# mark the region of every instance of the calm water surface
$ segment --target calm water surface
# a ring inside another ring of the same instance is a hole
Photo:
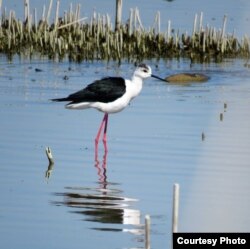
[[[0,192],[1,196],[0,219],[0,248],[100,248],[104,249],[117,248],[144,248],[144,215],[150,214],[152,219],[152,248],[169,248],[171,235],[172,189],[174,183],[178,182],[181,188],[179,231],[236,232],[250,232],[250,219],[248,213],[250,206],[250,157],[249,153],[250,141],[250,119],[249,115],[250,101],[250,70],[244,66],[245,61],[237,60],[228,60],[221,64],[195,64],[190,67],[190,62],[185,60],[159,61],[145,61],[153,67],[154,73],[163,76],[178,72],[192,71],[207,74],[210,78],[209,82],[182,86],[166,84],[153,79],[146,80],[142,94],[132,102],[125,111],[115,115],[110,115],[108,138],[109,151],[105,159],[102,144],[100,144],[98,160],[95,160],[94,147],[94,138],[103,115],[95,110],[75,111],[66,110],[61,103],[51,103],[48,99],[66,95],[81,88],[95,79],[108,75],[131,76],[134,66],[125,62],[119,67],[114,63],[107,64],[102,62],[75,64],[64,62],[58,63],[45,60],[28,60],[15,58],[11,64],[1,57],[0,82],[0,131],[1,135],[0,146]],[[48,163],[45,153],[45,146],[50,146],[55,160],[54,167],[49,169],[50,177],[46,178]],[[36,68],[40,68],[43,72],[35,72]],[[70,79],[63,79],[66,74]]]
[[[244,66],[245,60],[227,60],[220,64],[190,64],[189,60],[144,61],[152,66],[154,73],[163,77],[178,72],[195,72],[207,74],[210,78],[208,82],[200,84],[179,85],[165,84],[154,79],[146,80],[142,93],[123,112],[116,115],[110,115],[108,135],[109,153],[105,156],[100,143],[98,158],[94,156],[94,138],[103,115],[95,110],[75,111],[65,110],[62,103],[51,103],[48,99],[64,96],[82,88],[94,80],[109,75],[116,75],[130,77],[134,70],[134,66],[124,61],[119,68],[115,63],[96,62],[76,64],[65,61],[60,63],[49,61],[45,59],[21,59],[16,56],[10,64],[3,55],[0,59],[0,196],[0,248],[48,248],[128,249],[144,247],[144,216],[150,213],[152,226],[151,242],[153,248],[170,248],[171,226],[172,187],[177,181],[181,186],[179,231],[230,232],[250,232],[249,210],[250,206],[250,153],[250,119],[249,115],[250,103],[250,69]],[[191,31],[194,14],[204,11],[204,24],[208,23],[220,28],[223,15],[228,14],[228,32],[235,30],[237,35],[249,34],[249,1],[220,1],[193,1],[139,1],[124,1],[124,17],[128,16],[130,8],[138,5],[144,25],[148,26],[152,25],[156,11],[161,10],[162,30],[166,28],[168,19],[172,20],[174,28]],[[109,13],[114,1],[105,1],[105,6],[99,1],[71,1],[75,3],[82,3],[83,16],[91,16],[93,8],[102,13]],[[7,10],[12,9],[22,18],[23,5],[16,1],[2,1]],[[45,152],[47,146],[51,147],[55,162],[54,167],[49,167]],[[31,1],[31,8],[38,7],[38,13],[45,1]],[[68,8],[68,1],[61,0],[61,11]],[[68,76],[68,80],[64,80],[64,75]],[[42,72],[36,72],[37,67]]]

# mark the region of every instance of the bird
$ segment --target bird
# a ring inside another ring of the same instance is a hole
[[[70,109],[74,109],[78,110],[82,109],[93,108],[104,113],[104,117],[103,118],[95,139],[96,149],[103,129],[103,138],[104,148],[107,152],[107,134],[108,120],[109,114],[116,113],[122,111],[135,97],[139,95],[142,89],[143,85],[143,80],[150,77],[153,77],[166,82],[165,80],[153,74],[150,66],[145,64],[140,64],[135,70],[132,76],[131,80],[120,77],[105,77],[99,80],[96,80],[81,90],[71,94],[67,96],[69,97],[51,99],[52,101],[59,102],[70,102],[65,105],[65,108]]]

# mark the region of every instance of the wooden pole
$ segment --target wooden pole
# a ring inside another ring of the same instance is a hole
[[[115,29],[116,31],[120,29],[121,24],[122,12],[122,0],[116,0],[116,14]]]
[[[29,0],[24,0],[24,21],[27,26],[28,24],[28,28],[30,28],[30,22],[29,24],[30,20],[29,21],[30,17],[30,7]]]
[[[180,190],[179,184],[175,183],[173,189],[173,206],[172,223],[172,232],[174,233],[178,232],[178,224],[179,208],[179,188]]]
[[[145,217],[145,249],[150,249],[150,217],[151,216],[147,215]]]

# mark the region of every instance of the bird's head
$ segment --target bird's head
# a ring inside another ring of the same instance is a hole
[[[149,77],[153,77],[166,82],[166,80],[157,76],[152,74],[152,72],[151,67],[145,64],[140,64],[136,69],[134,73],[134,76],[141,77],[139,78],[145,79]]]
[[[150,67],[151,66],[149,66],[145,64],[140,64],[136,69],[134,73],[134,77],[135,76],[139,77],[143,79],[150,77],[152,73],[152,71]]]

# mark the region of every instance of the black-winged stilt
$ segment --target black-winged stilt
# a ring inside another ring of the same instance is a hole
[[[143,84],[143,80],[149,77],[153,77],[165,81],[165,80],[157,76],[153,75],[150,66],[144,64],[140,64],[135,70],[131,80],[126,79],[119,77],[108,77],[98,80],[97,80],[90,84],[85,88],[79,91],[72,94],[65,98],[60,98],[52,99],[52,101],[59,101],[57,102],[66,101],[70,102],[64,106],[68,109],[81,109],[94,108],[100,111],[105,113],[99,129],[95,139],[96,148],[97,148],[100,136],[104,125],[103,140],[105,151],[107,151],[107,147],[106,143],[107,137],[108,114],[122,111],[130,102],[134,98],[141,92]]]

